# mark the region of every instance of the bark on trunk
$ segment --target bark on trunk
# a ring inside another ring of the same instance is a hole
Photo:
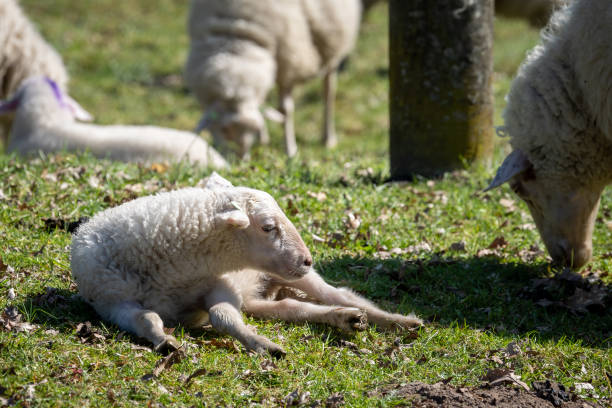
[[[449,171],[463,167],[465,162],[490,158],[493,145],[493,104],[491,87],[492,69],[493,0],[450,0],[442,1],[420,0],[389,0],[390,66],[390,141],[391,179],[409,179],[416,175],[435,177]]]

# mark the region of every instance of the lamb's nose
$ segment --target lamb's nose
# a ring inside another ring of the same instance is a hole
[[[309,267],[312,266],[313,260],[312,262],[312,258],[313,257],[310,256],[306,257],[304,261],[304,265]]]

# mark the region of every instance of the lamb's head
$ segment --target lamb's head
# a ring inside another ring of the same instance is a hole
[[[54,120],[76,120],[88,121],[92,120],[92,116],[86,111],[72,98],[61,89],[55,81],[43,76],[33,76],[24,81],[18,90],[12,98],[6,101],[0,101],[0,114],[15,114],[18,116],[24,116],[22,122],[28,122],[38,119],[45,120],[49,117]]]
[[[244,187],[233,187],[230,182],[215,174],[209,178],[205,187],[219,192],[227,201],[229,209],[219,215],[221,223],[229,223],[233,228],[234,239],[242,243],[241,247],[245,258],[243,267],[255,269],[275,275],[286,280],[293,280],[301,278],[312,269],[312,256],[295,227],[280,208],[272,196],[265,192]]]
[[[592,252],[592,233],[601,195],[604,185],[588,185],[575,180],[569,180],[558,175],[536,169],[522,151],[514,150],[504,161],[498,170],[494,179],[487,190],[508,182],[515,193],[527,204],[540,234],[554,262],[560,265],[578,269],[585,265],[591,258]]]

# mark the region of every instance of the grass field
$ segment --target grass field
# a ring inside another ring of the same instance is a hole
[[[68,154],[26,159],[0,154],[0,310],[4,310],[0,327],[0,403],[26,406],[213,406],[280,405],[291,391],[310,392],[310,400],[324,403],[334,395],[348,406],[397,406],[406,401],[376,393],[382,387],[416,381],[470,386],[480,384],[489,368],[511,368],[526,383],[548,379],[570,386],[589,382],[595,389],[581,394],[610,405],[612,365],[612,314],[608,308],[578,312],[575,307],[554,307],[568,302],[562,286],[549,285],[552,270],[526,207],[506,187],[482,194],[494,170],[478,166],[446,175],[443,179],[388,185],[388,132],[386,8],[376,7],[363,26],[360,41],[346,71],[340,75],[337,112],[340,145],[330,152],[320,148],[321,87],[316,81],[298,90],[296,123],[300,153],[295,160],[285,161],[279,126],[271,125],[272,146],[255,151],[249,163],[238,163],[223,175],[235,183],[270,191],[301,232],[315,259],[318,271],[330,282],[351,287],[391,311],[415,312],[428,322],[415,339],[403,333],[380,333],[374,330],[348,335],[322,325],[296,325],[247,318],[249,324],[288,350],[282,361],[245,353],[237,342],[208,329],[198,332],[175,328],[174,334],[187,345],[187,357],[155,377],[151,375],[160,356],[145,348],[139,340],[102,321],[77,297],[69,266],[70,233],[48,227],[85,216],[151,192],[194,185],[209,172],[182,166],[166,168],[123,164]],[[186,5],[172,0],[91,1],[47,0],[22,0],[23,7],[63,56],[71,74],[71,94],[102,123],[153,124],[190,130],[201,115],[197,103],[186,91],[180,78],[188,44],[185,32]],[[537,43],[537,32],[521,22],[496,20],[495,73],[496,123],[500,124],[500,112],[511,79],[527,49]],[[603,198],[594,236],[594,261],[581,273],[611,281],[612,260],[611,231],[606,226],[612,206],[609,189]],[[494,162],[499,164],[507,148],[500,140]],[[185,382],[198,369],[206,369],[205,374]],[[354,215],[359,225],[346,221]],[[543,307],[545,297],[553,306]]]

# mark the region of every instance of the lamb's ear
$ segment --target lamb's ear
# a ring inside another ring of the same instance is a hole
[[[73,115],[76,120],[88,122],[93,120],[93,116],[81,106],[78,102],[68,95],[64,95],[63,100],[66,105]]]
[[[250,221],[248,216],[237,204],[232,202],[234,209],[232,209],[219,215],[218,220],[230,226],[235,227],[241,229],[246,229],[250,225]]]
[[[510,180],[510,179],[528,169],[532,165],[526,156],[522,151],[517,149],[511,152],[505,159],[498,169],[495,177],[488,187],[484,191],[488,191]]]
[[[215,171],[206,179],[203,188],[212,190],[221,189],[232,188],[233,186],[231,182],[221,176]]]

